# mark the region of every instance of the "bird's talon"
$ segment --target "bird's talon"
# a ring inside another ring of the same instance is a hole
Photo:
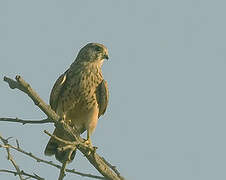
[[[93,150],[94,148],[93,152],[96,153],[96,150],[99,148],[95,146],[93,146]]]
[[[92,147],[93,147],[93,146],[90,140],[86,140],[85,143],[87,146]]]

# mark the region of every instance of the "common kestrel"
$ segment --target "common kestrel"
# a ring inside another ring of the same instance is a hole
[[[108,59],[108,50],[104,45],[96,43],[89,43],[80,50],[75,60],[71,65],[68,70],[59,77],[55,83],[51,92],[50,97],[50,104],[52,109],[68,124],[72,127],[76,128],[80,134],[87,130],[87,143],[91,143],[90,137],[94,130],[97,124],[99,117],[105,113],[107,107],[108,101],[108,91],[107,82],[103,78],[102,71],[101,69],[104,59]],[[48,143],[45,150],[45,155],[55,155],[56,159],[63,162],[67,153],[64,151],[60,150],[63,144],[53,138],[51,138]],[[56,128],[53,134],[62,139],[67,140],[71,140],[60,128]],[[72,155],[70,160],[73,160],[75,154],[75,150]]]

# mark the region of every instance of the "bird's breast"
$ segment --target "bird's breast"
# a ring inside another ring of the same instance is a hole
[[[67,83],[62,94],[61,98],[62,104],[64,111],[65,112],[69,110],[74,109],[75,112],[77,107],[78,107],[83,110],[88,110],[95,106],[97,102],[96,99],[96,92],[97,86],[101,83],[103,79],[102,74],[100,69],[96,68],[82,68],[84,69],[80,69],[80,71],[72,71],[68,74]]]

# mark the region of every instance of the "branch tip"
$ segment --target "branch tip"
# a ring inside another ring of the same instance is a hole
[[[18,81],[20,81],[21,77],[20,75],[16,75],[15,79]]]

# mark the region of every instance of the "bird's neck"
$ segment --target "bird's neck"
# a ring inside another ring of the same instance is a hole
[[[82,76],[85,75],[85,76],[89,75],[88,76],[92,75],[97,76],[102,79],[103,79],[102,73],[102,69],[101,69],[103,62],[103,60],[98,60],[100,61],[88,62],[80,62],[76,61],[73,63],[72,63],[70,68],[72,71],[72,72],[76,74],[78,71],[79,69],[81,73],[80,75]]]
[[[75,62],[71,64],[71,67],[79,66],[81,68],[85,70],[98,71],[98,72],[100,71],[101,73],[101,70],[103,63],[104,60],[97,60],[99,61],[87,62],[83,62],[85,61],[81,62],[75,61]]]

